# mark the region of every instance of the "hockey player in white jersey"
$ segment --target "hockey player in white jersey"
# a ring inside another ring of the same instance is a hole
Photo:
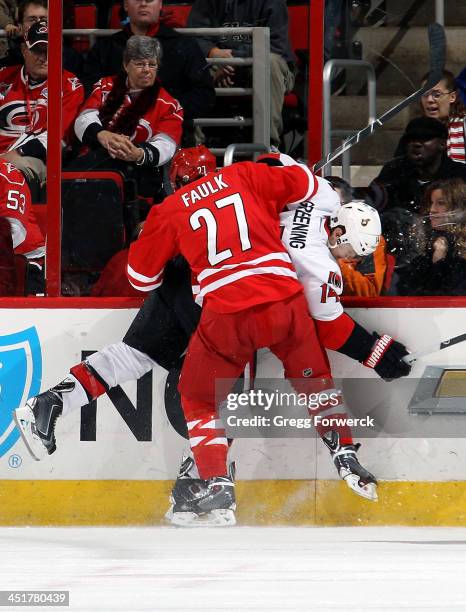
[[[340,256],[348,256],[353,248],[358,255],[368,254],[374,250],[380,233],[380,222],[377,228],[377,213],[369,215],[363,204],[353,204],[340,208],[335,193],[326,180],[318,178],[318,189],[311,202],[303,202],[294,210],[282,214],[283,239],[304,285],[311,312],[316,320],[321,341],[326,348],[337,350],[373,368],[382,378],[395,378],[409,374],[409,366],[400,360],[407,352],[403,345],[386,336],[371,335],[343,312],[339,299],[342,289],[341,277],[338,266],[329,249]],[[160,300],[156,290],[146,301],[123,341],[105,348],[71,369],[71,374],[55,387],[29,400],[25,406],[16,411],[15,417],[29,449],[36,460],[54,452],[56,445],[54,430],[55,422],[62,412],[78,408],[106,392],[109,388],[141,376],[158,364],[168,369],[175,367],[186,347],[200,310],[194,303],[188,303],[187,291],[180,301],[177,295],[185,290],[173,282],[173,291],[167,289]],[[341,445],[338,436],[328,435],[324,440],[330,451],[339,474],[356,493],[370,499],[376,499],[376,479],[360,465],[356,457],[357,445]],[[185,500],[188,482],[194,475],[192,462],[188,459],[181,468],[181,490],[174,489],[174,494],[180,493],[178,508],[180,516],[189,503],[195,508],[196,499]],[[160,315],[162,309],[166,329],[160,330]],[[357,222],[362,210],[365,216]],[[157,316],[154,318],[154,302]]]

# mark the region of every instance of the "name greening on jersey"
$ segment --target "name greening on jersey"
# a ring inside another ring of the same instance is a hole
[[[300,203],[295,212],[290,233],[290,238],[288,243],[290,247],[301,249],[305,248],[311,217],[311,213],[315,205],[309,201],[305,201]]]

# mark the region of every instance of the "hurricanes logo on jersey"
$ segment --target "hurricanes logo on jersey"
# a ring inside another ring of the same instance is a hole
[[[10,137],[24,132],[30,120],[28,115],[26,106],[21,102],[13,102],[4,105],[0,109],[0,134]]]

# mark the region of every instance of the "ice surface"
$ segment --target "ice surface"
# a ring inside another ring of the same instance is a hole
[[[0,589],[70,590],[70,608],[11,608],[12,612],[22,610],[124,611],[128,612],[177,610],[228,611],[258,610],[303,611],[430,610],[466,610],[466,528],[272,528],[242,527],[218,529],[155,528],[0,528]]]

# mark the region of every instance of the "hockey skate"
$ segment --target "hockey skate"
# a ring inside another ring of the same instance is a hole
[[[233,475],[234,477],[234,464],[230,465],[230,476],[213,478],[209,480],[203,480],[197,477],[197,471],[194,461],[191,457],[184,457],[182,463],[179,474],[171,493],[170,498],[171,506],[165,516],[173,525],[189,527],[232,526],[236,524],[234,512],[236,508]]]
[[[340,476],[355,493],[369,500],[374,501],[378,501],[377,488],[377,481],[375,477],[359,463],[356,454],[361,444],[349,445],[340,445],[338,432],[331,431],[323,436],[322,440],[329,449],[335,465]]]
[[[24,406],[15,410],[13,414],[16,424],[21,434],[23,440],[28,450],[34,459],[38,461],[44,458],[48,454],[52,454],[56,449],[56,443],[54,430],[57,418],[62,414],[63,406],[63,399],[60,391],[56,387],[29,399]]]

